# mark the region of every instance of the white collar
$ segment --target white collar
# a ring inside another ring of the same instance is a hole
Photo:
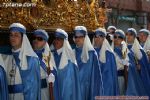
[[[63,49],[63,47],[57,50],[58,55],[60,55],[62,53]]]
[[[0,55],[0,64],[6,71],[6,68],[1,54]]]
[[[88,36],[89,35],[86,35],[84,41],[83,47],[81,55],[81,58],[82,62],[86,63],[89,59],[89,54],[88,53],[89,51],[93,51],[94,49]]]
[[[75,60],[75,55],[68,41],[69,40],[64,40],[63,47],[56,51],[60,54],[61,53],[62,53],[59,66],[59,69],[63,69],[68,63],[68,59],[69,60],[76,65],[77,65],[76,58]]]
[[[18,52],[22,49],[20,48],[16,50],[12,49],[12,52]]]
[[[129,43],[128,45],[133,45],[133,43]]]

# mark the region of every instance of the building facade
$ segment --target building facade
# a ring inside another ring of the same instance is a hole
[[[110,9],[112,10],[107,12],[108,20],[107,26],[110,25],[114,25],[118,28],[123,29],[125,31],[128,29],[126,28],[132,27],[138,30],[142,28],[148,28],[150,31],[150,0],[106,0],[106,5],[108,9]]]

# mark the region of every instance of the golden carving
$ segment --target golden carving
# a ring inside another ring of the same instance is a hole
[[[53,31],[57,28],[62,28],[66,30],[67,31],[72,31],[76,25],[82,25],[86,26],[89,31],[95,30],[96,28],[100,27],[104,27],[104,25],[106,18],[106,12],[105,8],[99,7],[98,0],[91,0],[90,3],[85,0],[48,0],[48,2],[47,4],[41,0],[28,0],[28,2],[24,2],[22,1],[23,3],[20,4],[29,3],[29,4],[33,3],[37,5],[33,7],[13,6],[5,7],[7,6],[2,4],[5,3],[13,3],[11,0],[4,0],[1,2],[0,3],[4,6],[0,7],[0,28],[7,29],[10,24],[14,22],[20,22],[24,24],[27,28],[29,30],[40,28]],[[20,2],[16,2],[14,3],[19,3]]]

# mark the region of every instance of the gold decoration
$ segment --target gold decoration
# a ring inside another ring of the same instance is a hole
[[[49,61],[50,63],[50,55],[51,57],[50,52],[48,56],[47,57],[43,52],[42,57],[45,62],[47,68],[48,67],[50,66]]]
[[[52,70],[50,65],[51,55],[51,54],[50,51],[47,57],[43,52],[42,57],[45,62],[47,73],[49,76],[51,71]]]
[[[90,3],[85,0],[49,0],[47,5],[42,1],[44,0],[28,0],[28,2],[24,2],[25,0],[20,1],[22,2],[17,2],[20,0],[17,0],[16,4],[22,4],[22,6],[15,5],[14,7],[13,5],[9,6],[4,5],[2,4],[15,3],[10,0],[2,0],[0,3],[4,6],[0,7],[0,28],[4,29],[8,29],[9,25],[14,22],[19,22],[23,24],[27,27],[28,30],[32,30],[35,29],[40,28],[53,31],[57,29],[55,28],[62,28],[66,30],[67,31],[73,31],[74,27],[77,25],[84,25],[90,31],[94,30],[99,27],[104,27],[104,24],[106,20],[106,12],[105,8],[99,7],[98,0],[91,0],[91,2]],[[36,5],[34,6],[30,6],[24,5],[25,3],[32,4]]]

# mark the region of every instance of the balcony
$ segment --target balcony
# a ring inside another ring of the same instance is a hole
[[[145,12],[150,12],[150,1],[148,0],[106,0],[107,4],[106,2],[107,7],[114,8],[118,8],[122,10],[127,10],[138,11],[142,12],[140,11]]]

